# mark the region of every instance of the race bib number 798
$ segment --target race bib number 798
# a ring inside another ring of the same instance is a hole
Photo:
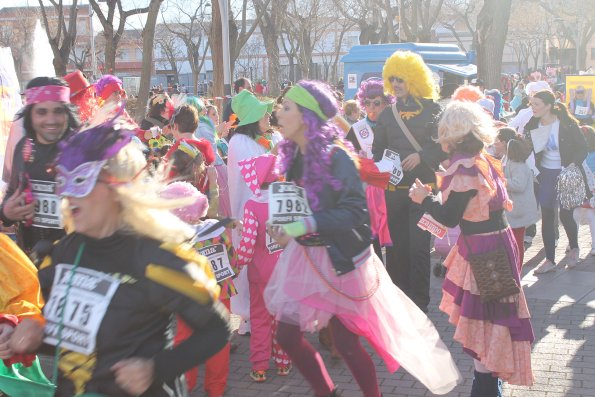
[[[312,212],[308,204],[305,190],[291,182],[273,182],[269,189],[269,220],[271,224],[279,225],[293,222],[312,214]]]

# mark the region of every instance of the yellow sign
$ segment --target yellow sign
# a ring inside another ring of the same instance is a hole
[[[571,114],[578,119],[581,124],[593,124],[595,116],[595,106],[594,102],[595,88],[595,75],[574,75],[572,76],[566,76],[566,104],[568,107]]]

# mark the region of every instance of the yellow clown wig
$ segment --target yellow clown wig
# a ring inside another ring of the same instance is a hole
[[[385,91],[393,95],[395,94],[391,83],[388,79],[393,76],[400,78],[406,82],[411,96],[437,100],[439,96],[436,88],[436,84],[431,71],[425,63],[419,54],[409,51],[396,51],[385,62],[382,73]]]

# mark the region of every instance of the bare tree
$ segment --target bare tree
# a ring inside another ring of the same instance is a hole
[[[510,16],[512,0],[484,0],[483,6],[478,15],[477,22],[476,38],[478,47],[477,52],[478,76],[485,81],[486,87],[495,88],[500,87],[500,76],[502,64],[502,57],[508,30],[508,24]]]
[[[475,50],[477,46],[475,33],[476,29],[477,15],[481,5],[481,0],[445,0],[441,12],[440,21],[440,25],[451,32],[453,36],[457,41],[459,47],[465,51]],[[466,32],[472,39],[471,45],[469,49],[461,36],[461,32]]]
[[[207,52],[210,44],[209,35],[210,22],[207,19],[206,8],[209,1],[205,0],[194,1],[192,0],[168,0],[167,5],[170,16],[169,21],[163,20],[164,27],[180,40],[185,48],[185,56],[189,62],[192,73],[193,85],[192,92],[198,92],[199,77],[205,61]],[[217,0],[213,0],[212,10],[214,14],[217,6],[218,13],[218,7]],[[222,33],[218,33],[219,40]]]
[[[150,0],[146,22],[142,32],[143,46],[143,52],[142,69],[140,82],[139,93],[136,110],[136,119],[140,122],[144,115],[144,104],[148,102],[152,70],[153,70],[153,56],[154,40],[157,17],[161,6],[164,0]]]
[[[287,12],[287,30],[290,40],[299,44],[294,47],[299,47],[297,54],[298,65],[300,72],[302,78],[308,78],[310,73],[310,68],[312,61],[312,56],[314,49],[334,20],[331,4],[323,0],[290,0]]]
[[[34,33],[38,16],[37,9],[27,7],[23,7],[15,10],[14,18],[17,23],[0,28],[0,47],[10,47],[12,54],[17,75],[19,81],[23,81],[27,80],[23,69],[26,64],[32,62],[29,58],[33,51],[33,43]]]
[[[253,0],[256,12],[262,15],[260,27],[264,42],[265,49],[269,60],[268,77],[269,94],[273,96],[279,95],[280,87],[280,55],[278,42],[281,38],[282,26],[285,20],[284,15],[284,11],[286,8],[289,0],[277,0],[273,3],[262,0]]]
[[[167,29],[162,25],[158,26],[156,32],[156,37],[155,41],[156,47],[159,51],[155,61],[163,68],[167,68],[172,71],[174,75],[175,83],[179,84],[179,75],[182,61],[181,60],[185,58],[184,50],[183,52],[184,45],[177,36]]]
[[[263,8],[265,9],[272,0],[261,0],[262,8],[252,7],[250,10],[249,7],[255,1],[242,0],[242,5],[234,17],[234,12],[229,12],[229,32],[230,54],[230,61],[232,76],[233,74],[233,67],[240,54],[243,47],[248,41],[261,22],[264,13],[257,12]],[[255,15],[255,19],[249,20],[249,11],[250,11]],[[277,7],[280,5],[276,4],[273,6]],[[230,10],[232,10],[230,5]]]
[[[236,61],[235,78],[242,76],[253,78],[253,72],[258,72],[259,61],[261,60],[260,55],[260,51],[262,47],[262,43],[260,43],[252,38],[243,46],[239,56]]]
[[[343,40],[347,32],[355,26],[355,23],[348,19],[344,18],[340,18],[331,25],[327,31],[326,36],[321,39],[317,46],[323,65],[323,70],[322,79],[326,81],[335,83],[338,80],[337,71],[338,62],[340,57],[343,52]]]
[[[574,45],[576,52],[575,67],[583,71],[586,67],[587,51],[587,47],[592,38],[595,33],[595,7],[587,5],[593,3],[580,0],[568,0],[563,2],[552,0],[536,0],[541,7],[554,17],[555,26],[564,37]]]
[[[71,49],[74,45],[77,33],[77,19],[78,9],[77,4],[78,0],[73,0],[69,7],[68,22],[65,18],[66,7],[61,0],[49,0],[53,7],[50,11],[50,17],[48,17],[48,11],[45,6],[43,0],[38,0],[39,2],[43,24],[54,56],[53,63],[56,75],[61,76],[65,76],[70,56]],[[51,19],[57,18],[57,23],[52,23]]]
[[[89,45],[88,45],[83,48],[76,47],[76,46],[72,47],[70,56],[69,61],[73,63],[76,69],[83,71],[85,70],[88,61],[91,55],[91,49]]]
[[[104,58],[105,66],[104,70],[108,73],[116,73],[116,64],[115,62],[118,45],[123,35],[125,28],[127,19],[134,15],[143,14],[149,11],[150,6],[139,8],[135,8],[128,10],[124,10],[123,0],[103,0],[107,5],[107,13],[106,15],[98,3],[102,0],[89,0],[90,3],[102,26],[105,40]],[[155,3],[151,0],[151,6]]]
[[[358,26],[360,33],[360,44],[364,45],[368,44],[389,43],[398,41],[398,27],[397,18],[398,14],[399,0],[333,0],[333,4],[343,17],[350,21]]]
[[[433,29],[437,22],[444,0],[402,0],[402,7],[401,14],[403,31],[408,41],[419,42],[431,42]]]

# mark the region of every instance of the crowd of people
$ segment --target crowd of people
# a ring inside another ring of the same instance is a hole
[[[238,333],[250,335],[251,380],[266,383],[272,361],[278,377],[298,369],[317,397],[342,395],[315,347],[303,335],[317,331],[335,355],[342,357],[365,397],[381,397],[374,361],[360,341],[366,339],[391,373],[402,367],[435,394],[448,394],[462,379],[454,359],[429,318],[432,241],[455,227],[461,231],[444,263],[446,269],[439,306],[455,329],[454,338],[475,363],[471,397],[500,397],[502,382],[532,386],[531,345],[534,339],[527,302],[520,284],[525,240],[541,217],[546,258],[535,274],[573,268],[580,258],[577,240],[578,223],[589,223],[595,240],[595,131],[579,123],[543,80],[526,85],[527,106],[509,121],[502,118],[502,97],[498,90],[482,90],[477,85],[460,86],[442,107],[431,71],[418,54],[399,50],[386,60],[381,77],[362,81],[356,98],[345,101],[325,83],[305,80],[287,85],[275,102],[257,97],[251,81],[243,77],[234,83],[235,96],[221,109],[202,97],[155,91],[149,100],[145,118],[138,124],[125,112],[126,93],[118,77],[107,75],[90,85],[79,71],[60,78],[38,77],[27,83],[24,105],[12,125],[3,176],[7,185],[0,208],[2,224],[0,263],[0,356],[5,374],[35,368],[38,354],[54,357],[53,376],[45,380],[56,396],[183,397],[198,386],[198,366],[205,364],[204,389],[209,397],[225,395],[232,350],[229,311],[243,317]],[[570,241],[565,259],[556,263],[558,218]],[[0,378],[0,392],[5,389],[6,376]]]

